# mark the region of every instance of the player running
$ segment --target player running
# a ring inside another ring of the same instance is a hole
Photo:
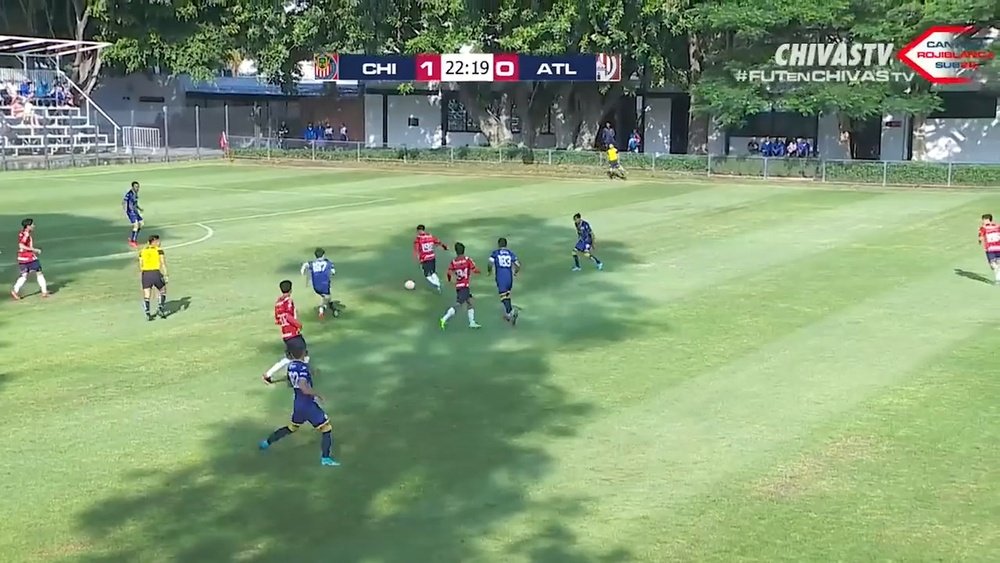
[[[980,245],[984,248],[989,265],[994,272],[995,284],[1000,286],[1000,224],[995,223],[992,214],[984,214],[981,218],[982,220],[978,237]]]
[[[309,360],[306,341],[301,333],[302,325],[297,316],[296,308],[291,296],[292,284],[291,280],[282,280],[279,285],[281,293],[274,306],[274,312],[275,324],[280,326],[281,336],[286,349],[286,355],[267,370],[264,376],[265,379],[272,379],[276,373],[290,364],[292,358],[301,357],[307,364]]]
[[[591,253],[595,246],[595,237],[592,229],[589,223],[583,220],[580,213],[576,213],[573,217],[578,236],[578,241],[575,246],[573,254],[574,266],[572,271],[581,271],[580,256],[582,255],[592,259],[598,270],[603,270],[603,262]]]
[[[137,181],[133,181],[130,188],[125,194],[122,201],[122,208],[131,226],[131,230],[128,244],[134,248],[138,247],[138,235],[143,225],[142,209],[139,205],[139,192],[140,186]]]
[[[436,259],[435,250],[438,245],[444,250],[448,250],[448,247],[439,239],[427,231],[425,225],[421,224],[416,227],[417,234],[414,241],[413,252],[420,265],[425,278],[440,294],[442,290],[442,285],[436,271]]]
[[[139,251],[139,262],[144,311],[148,321],[153,321],[156,315],[163,319],[167,318],[166,309],[166,287],[167,283],[166,262],[164,252],[160,244],[160,237],[155,234],[149,237],[147,245]],[[150,302],[153,287],[158,291],[158,306],[155,316],[151,311]]]
[[[13,299],[21,300],[20,292],[27,280],[29,274],[34,272],[43,298],[49,296],[47,282],[43,274],[38,257],[42,250],[34,246],[33,239],[34,222],[32,218],[25,218],[21,223],[22,228],[18,235],[18,245],[17,260],[20,273],[12,288],[10,293]]]
[[[470,288],[471,275],[480,273],[479,269],[471,258],[465,256],[465,245],[457,241],[453,247],[457,257],[451,261],[446,276],[450,283],[454,275],[456,291],[456,304],[449,308],[440,320],[440,326],[443,331],[446,327],[448,322],[464,304],[467,309],[469,328],[482,328],[475,320],[474,303]]]
[[[293,408],[290,423],[277,429],[266,439],[259,443],[259,449],[266,450],[277,441],[297,431],[306,421],[321,433],[321,466],[336,466],[340,465],[332,456],[333,441],[332,426],[327,415],[319,403],[324,399],[314,390],[312,375],[304,349],[296,349],[288,365],[287,378],[293,390]],[[268,385],[275,382],[265,374],[264,380]]]
[[[514,279],[518,274],[521,266],[515,253],[507,248],[508,242],[506,238],[502,237],[498,239],[498,248],[491,253],[487,266],[487,273],[491,274],[495,271],[495,280],[499,296],[504,309],[504,319],[515,326],[520,311],[512,305],[511,296]]]
[[[317,248],[314,252],[315,259],[304,263],[300,269],[301,275],[307,275],[314,291],[320,298],[320,305],[317,312],[320,319],[324,318],[327,309],[331,310],[334,317],[340,316],[339,310],[331,300],[331,281],[336,272],[334,265],[325,255],[325,249]]]
[[[627,179],[626,173],[620,162],[617,148],[613,145],[609,145],[607,149],[607,158],[609,167],[608,174],[609,179],[613,179],[617,177],[624,180]]]

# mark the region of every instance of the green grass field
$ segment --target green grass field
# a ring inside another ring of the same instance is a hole
[[[997,306],[1000,295],[974,237],[981,212],[1000,212],[1000,191],[862,190],[749,184],[542,178],[216,164],[0,174],[1,277],[13,283],[14,235],[23,216],[35,217],[45,273],[58,292],[51,298],[0,301],[1,561],[552,562],[673,561],[1000,561],[1000,420]],[[403,291],[406,278],[423,282],[409,252],[418,221],[448,241],[462,240],[482,264],[498,236],[507,236],[525,266],[514,295],[523,312],[516,330],[503,323],[490,279],[475,281],[481,331],[466,329],[460,315],[444,333],[436,325],[453,292]],[[258,376],[283,353],[271,312],[279,279],[299,279],[296,296],[335,431],[339,469],[319,466],[319,436],[306,428],[262,454],[255,443],[287,420],[291,402],[288,387],[262,385]],[[170,299],[177,313],[147,324],[119,200],[133,178],[142,182],[147,231],[162,234],[171,268]],[[319,244],[337,264],[336,296],[349,307],[344,317],[320,322],[309,310],[316,303],[297,270]],[[570,272],[576,211],[592,221],[606,269]]]

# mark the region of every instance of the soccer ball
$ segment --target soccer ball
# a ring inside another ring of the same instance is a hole
[[[414,290],[416,286],[415,282],[411,280],[407,280],[404,284],[405,289],[410,290]]]

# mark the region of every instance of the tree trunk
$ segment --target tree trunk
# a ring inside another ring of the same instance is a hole
[[[912,129],[913,133],[912,142],[912,161],[922,161],[926,159],[927,152],[926,141],[924,130],[924,126],[926,121],[926,116],[922,115],[914,115],[912,118]]]
[[[459,99],[469,114],[478,122],[481,132],[487,140],[490,146],[501,146],[512,142],[512,134],[510,130],[510,102],[505,92],[496,93],[489,84],[465,83],[459,84],[458,91]]]
[[[574,83],[568,96],[561,97],[557,102],[560,106],[561,114],[565,117],[567,125],[567,134],[572,136],[569,146],[585,149],[596,148],[597,134],[602,123],[613,110],[623,96],[624,90],[621,84],[615,84],[609,87],[605,92],[601,91],[602,85],[597,83]]]
[[[85,94],[89,95],[97,84],[102,62],[99,51],[94,50],[83,52],[77,52],[72,65],[72,79]],[[86,40],[89,23],[89,16],[84,0],[73,0],[72,4],[75,18],[75,40],[80,41]]]
[[[688,55],[689,61],[688,84],[688,90],[690,94],[690,104],[688,130],[688,154],[708,154],[708,140],[710,124],[710,116],[697,110],[698,104],[695,90],[691,87],[699,82],[702,74],[704,65],[704,51],[701,36],[696,33],[690,33],[688,37]]]

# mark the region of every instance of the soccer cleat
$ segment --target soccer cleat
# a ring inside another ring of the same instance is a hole
[[[10,293],[11,297],[15,300],[21,300],[21,298],[17,292],[12,290]]]
[[[321,465],[324,466],[338,466],[341,464],[332,458],[328,457],[324,457],[322,458],[321,459]]]
[[[159,309],[157,313],[157,316],[162,319],[166,319],[167,317],[166,311],[162,309]]]
[[[445,330],[447,325],[447,321],[443,319],[439,319],[439,322],[441,330]]]
[[[135,241],[129,240],[128,243],[129,246],[133,248],[137,248],[138,246],[137,242]]]
[[[155,316],[151,313],[146,313],[147,321],[153,321],[155,318]]]
[[[577,266],[576,266],[572,268],[572,271],[575,272],[581,271],[581,268]]]
[[[480,327],[482,326],[477,323],[473,322],[469,324],[469,328],[475,329],[482,328]]]
[[[517,320],[519,315],[519,311],[516,307],[512,309],[512,312],[510,316],[510,321],[512,326],[516,326]]]
[[[323,319],[325,318],[325,310],[322,308],[320,308],[318,312],[318,318],[322,320]]]
[[[41,296],[43,298],[47,298],[51,295],[49,293],[45,292],[46,293],[42,293]]]
[[[260,450],[267,450],[270,446],[269,442],[266,440],[262,440],[258,445]]]
[[[596,264],[596,268],[600,271],[603,270],[604,265],[603,262],[599,262]]]

